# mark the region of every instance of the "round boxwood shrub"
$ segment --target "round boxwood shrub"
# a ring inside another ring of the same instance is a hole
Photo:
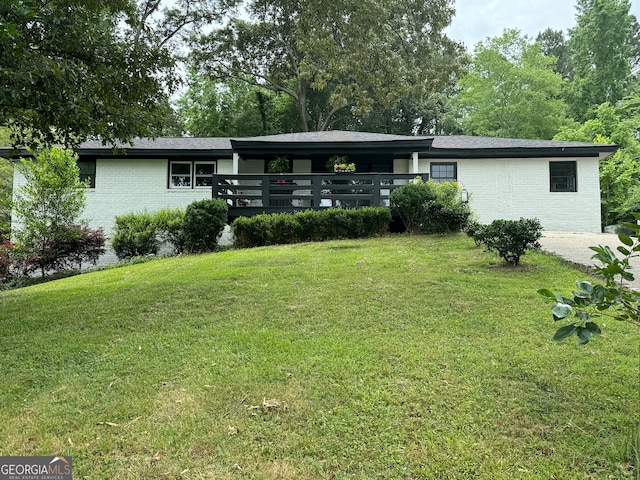
[[[228,214],[228,207],[225,201],[218,199],[207,199],[191,203],[186,209],[184,219],[184,244],[186,252],[196,253],[216,250],[218,236],[222,233],[227,222]]]

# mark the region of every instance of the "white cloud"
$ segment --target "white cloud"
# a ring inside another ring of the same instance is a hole
[[[469,51],[473,51],[474,46],[480,41],[488,37],[500,36],[505,28],[516,28],[533,39],[539,33],[547,28],[566,31],[575,26],[575,0],[455,0],[456,14],[447,32],[450,37],[464,43]],[[634,1],[631,6],[631,12],[640,18],[640,1]]]

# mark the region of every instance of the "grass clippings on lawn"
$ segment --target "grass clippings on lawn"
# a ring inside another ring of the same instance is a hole
[[[540,288],[569,293],[575,280],[585,276],[552,257],[529,252],[518,268],[505,268],[465,237],[389,237],[369,240],[332,242],[231,251],[210,255],[174,258],[79,276],[0,294],[0,351],[4,375],[0,379],[0,455],[72,455],[77,478],[293,479],[344,478],[373,479],[554,479],[631,478],[630,443],[638,417],[638,331],[614,321],[602,321],[604,334],[582,348],[573,341],[554,343],[549,305],[535,293]]]

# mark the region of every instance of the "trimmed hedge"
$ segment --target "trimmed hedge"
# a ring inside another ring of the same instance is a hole
[[[388,208],[378,207],[376,208],[346,209],[335,208],[319,211],[310,210],[293,214],[284,213],[278,214],[264,214],[251,217],[242,217],[235,220],[232,225],[232,229],[235,236],[235,245],[246,248],[259,246],[339,239],[349,239],[369,237],[386,233],[391,219],[391,214]]]
[[[112,246],[119,259],[125,259],[139,256],[150,255],[156,255],[160,247],[159,241],[156,236],[156,225],[153,213],[132,213],[116,216]]]
[[[175,253],[179,254],[185,252],[195,253],[215,250],[217,243],[217,238],[223,230],[227,221],[228,206],[224,201],[215,199],[206,199],[191,203],[185,210],[179,209],[163,209],[153,213],[143,212],[132,213],[117,216],[114,229],[115,233],[112,240],[112,245],[119,259],[126,259],[150,255],[157,255],[162,242],[166,242],[173,246]]]

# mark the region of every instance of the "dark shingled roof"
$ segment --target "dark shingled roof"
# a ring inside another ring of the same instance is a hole
[[[307,132],[292,133],[273,135],[233,139],[237,141],[280,143],[343,143],[376,142],[404,141],[427,140],[433,137],[410,136],[362,132],[331,130],[333,131]]]
[[[502,138],[455,135],[449,136],[434,136],[433,141],[432,148],[439,149],[500,149],[519,148],[528,149],[532,148],[536,149],[545,148],[568,148],[575,147],[579,148],[590,147],[596,147],[594,143],[557,141],[551,140],[537,140]],[[613,145],[597,145],[597,147],[611,146]]]
[[[119,149],[130,150],[231,150],[231,145],[230,138],[220,137],[161,137],[156,139],[146,138],[137,138],[132,140],[130,144],[126,144],[120,143],[115,146]],[[94,140],[83,142],[80,146],[81,150],[88,149],[92,150],[99,149],[112,149],[111,145],[103,145],[101,141]]]
[[[214,156],[229,156],[234,150],[241,153],[250,152],[254,154],[274,152],[280,147],[291,152],[312,149],[316,151],[343,150],[364,152],[393,151],[418,151],[427,156],[434,155],[453,158],[468,158],[545,156],[555,154],[596,155],[603,152],[614,153],[617,149],[617,145],[597,145],[593,143],[466,136],[461,135],[443,136],[412,136],[336,130],[332,131],[290,133],[266,136],[229,138],[221,137],[163,137],[155,139],[145,138],[135,139],[129,144],[119,144],[115,147],[121,150],[120,154],[135,154],[143,156],[157,155],[161,151],[171,151],[175,154],[196,156],[204,154]],[[90,156],[103,156],[112,154],[112,145],[103,145],[101,141],[94,140],[81,143],[80,150],[82,154]],[[0,149],[0,155],[9,153],[10,149]]]

